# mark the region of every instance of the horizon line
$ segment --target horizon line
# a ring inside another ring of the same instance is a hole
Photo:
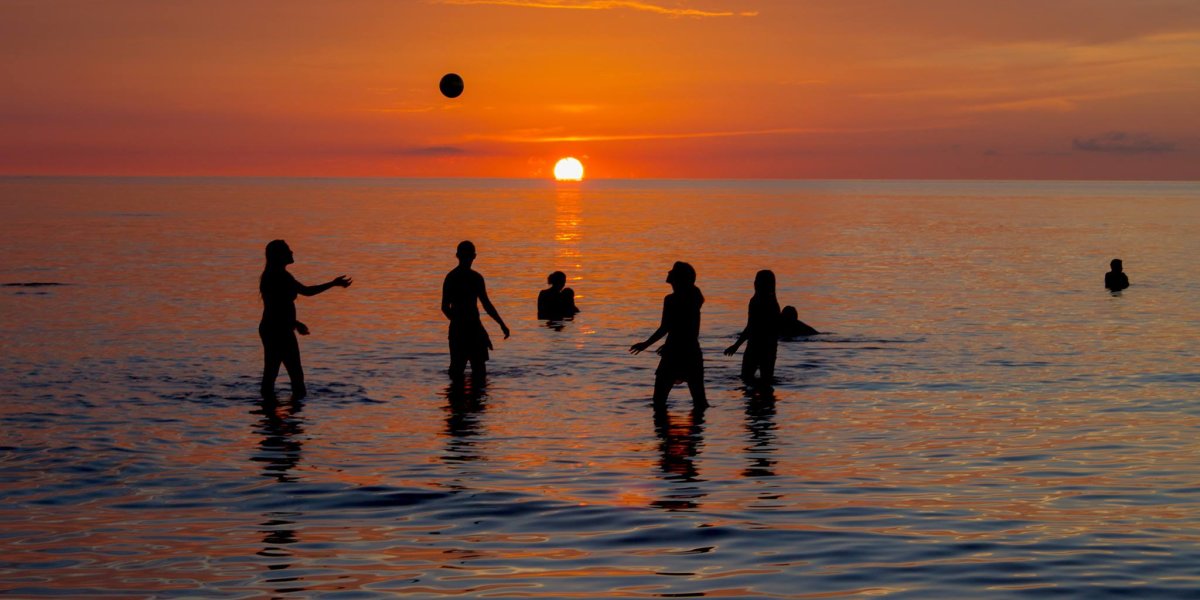
[[[579,186],[591,181],[714,181],[748,182],[759,181],[893,181],[956,182],[1006,182],[1123,183],[1200,183],[1200,179],[1142,179],[1012,178],[968,177],[955,178],[937,177],[931,178],[923,177],[903,178],[889,177],[623,177],[588,177],[581,181],[558,181],[551,177],[459,176],[364,175],[230,175],[208,174],[167,174],[163,175],[147,174],[10,174],[0,173],[0,179],[220,179],[228,180],[273,179],[346,180],[418,180],[439,181],[456,180],[543,181],[558,184]]]

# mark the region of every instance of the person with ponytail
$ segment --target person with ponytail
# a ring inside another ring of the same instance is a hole
[[[695,408],[703,408],[707,406],[704,384],[703,359],[698,339],[701,317],[700,311],[704,301],[703,295],[696,285],[696,270],[687,262],[675,262],[665,281],[672,286],[673,292],[664,298],[662,318],[658,328],[647,340],[631,345],[630,352],[637,355],[666,335],[666,340],[658,352],[661,358],[656,374],[653,400],[657,404],[665,402],[673,386],[678,383],[687,382]]]
[[[344,275],[318,286],[306,286],[297,281],[287,270],[287,265],[294,263],[293,253],[285,241],[277,238],[266,246],[266,265],[260,279],[259,289],[264,308],[259,327],[259,333],[264,349],[264,364],[261,391],[264,398],[274,398],[274,386],[281,363],[286,369],[292,386],[293,398],[302,399],[307,393],[296,334],[309,335],[309,327],[296,319],[295,301],[298,295],[314,296],[336,286],[344,288],[351,285],[352,280]]]

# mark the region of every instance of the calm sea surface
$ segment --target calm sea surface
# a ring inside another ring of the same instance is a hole
[[[777,182],[405,180],[0,178],[0,284],[57,283],[61,286],[0,286],[0,594],[16,597],[372,597],[398,594],[471,597],[959,597],[1078,596],[1197,597],[1200,593],[1200,267],[1200,183]],[[284,237],[296,252],[291,272],[307,285],[349,273],[355,285],[298,301],[299,316],[313,332],[300,340],[311,396],[277,403],[259,400],[258,280],[266,241]],[[676,259],[694,264],[705,296],[702,336],[711,409],[696,414],[682,385],[657,414],[649,401],[657,356],[626,352],[657,326],[667,271]],[[488,319],[496,345],[486,388],[462,393],[447,386],[446,324],[439,310],[440,285],[460,239],[474,240],[492,299],[514,332],[506,342]],[[749,390],[736,378],[740,359],[720,355],[742,327],[756,269],[776,271],[781,301],[826,335],[781,344],[775,391]],[[565,270],[583,313],[559,330],[535,319],[535,297],[552,270]],[[1103,275],[1113,257],[1123,258],[1133,286],[1117,296],[1103,290]]]

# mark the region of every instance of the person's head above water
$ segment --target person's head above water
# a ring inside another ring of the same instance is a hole
[[[267,267],[283,267],[294,262],[293,254],[286,242],[281,239],[277,239],[268,243],[265,250]]]
[[[695,288],[695,284],[697,276],[695,270],[690,264],[680,261],[676,261],[669,272],[666,281],[677,291]]]
[[[476,257],[476,250],[474,244],[470,241],[464,240],[457,245],[456,256],[462,264],[470,265]]]
[[[562,289],[566,283],[566,274],[560,271],[554,271],[547,278],[547,283],[556,289]]]
[[[1114,272],[1123,272],[1123,263],[1121,259],[1113,259],[1110,263],[1111,270]]]
[[[783,308],[781,312],[782,318],[786,321],[798,321],[798,311],[794,306],[788,305]]]
[[[775,296],[776,280],[775,275],[773,271],[764,269],[757,272],[754,283],[755,291],[756,295],[766,295]]]

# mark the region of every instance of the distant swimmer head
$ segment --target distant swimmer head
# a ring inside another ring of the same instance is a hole
[[[1114,272],[1123,272],[1123,263],[1121,259],[1113,259],[1110,263],[1111,269]]]
[[[294,262],[293,254],[286,242],[281,239],[277,239],[268,243],[265,250],[267,266],[281,267]]]
[[[798,321],[798,313],[797,309],[793,306],[789,305],[784,307],[781,312],[782,318],[787,321]]]
[[[763,294],[774,295],[776,287],[776,278],[773,271],[764,269],[757,272],[754,283],[755,290],[756,294]]]
[[[667,278],[666,282],[679,289],[684,289],[694,287],[697,277],[695,269],[688,263],[677,260],[669,272]]]
[[[463,260],[473,260],[476,256],[476,250],[474,244],[470,241],[466,241],[464,240],[458,244],[456,252],[456,257]]]
[[[550,274],[547,279],[547,283],[553,287],[561,289],[566,283],[566,274],[560,271],[555,271]]]

